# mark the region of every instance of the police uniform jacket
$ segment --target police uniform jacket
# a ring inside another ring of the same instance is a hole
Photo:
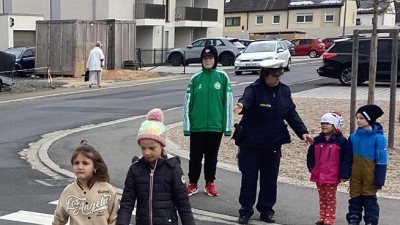
[[[246,88],[243,95],[238,102],[243,104],[243,108],[242,112],[243,116],[240,125],[242,126],[245,133],[243,140],[239,146],[257,148],[280,148],[283,144],[292,142],[285,122],[285,120],[301,140],[303,134],[308,133],[307,129],[296,111],[296,107],[291,97],[291,90],[287,85],[280,83],[276,86],[272,88],[267,85],[262,79],[259,79],[247,87]]]
[[[152,168],[148,162],[143,158],[136,158],[130,167],[126,178],[117,221],[117,225],[129,225],[134,207],[136,201],[136,221],[135,225],[166,225],[164,224],[178,225],[177,210],[181,219],[182,225],[193,225],[195,224],[188,195],[186,189],[185,179],[180,165],[180,161],[179,157],[171,157],[170,155],[168,159],[158,159],[155,168]]]

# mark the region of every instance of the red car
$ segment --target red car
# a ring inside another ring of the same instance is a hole
[[[320,39],[316,38],[304,38],[302,39],[295,39],[291,41],[295,48],[295,55],[298,56],[304,56],[308,55],[312,58],[317,58],[321,56],[325,51],[325,45]]]
[[[337,40],[342,38],[340,37],[329,37],[322,39],[322,43],[326,44],[325,45],[325,48],[328,49],[334,44],[334,40]]]

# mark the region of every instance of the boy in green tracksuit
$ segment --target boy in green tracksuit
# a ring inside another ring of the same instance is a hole
[[[197,183],[199,179],[201,171],[201,164],[204,154],[204,174],[206,183],[204,191],[210,196],[216,196],[219,194],[214,184],[218,153],[223,133],[226,136],[230,136],[232,129],[232,122],[233,96],[228,75],[222,70],[216,69],[218,61],[218,53],[214,46],[207,46],[202,50],[201,57],[203,70],[193,75],[188,86],[185,97],[183,113],[183,131],[185,136],[190,136],[189,184],[187,189],[189,197],[190,196],[199,192]]]

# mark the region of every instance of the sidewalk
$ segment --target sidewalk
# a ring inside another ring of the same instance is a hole
[[[143,70],[148,71],[166,73],[172,73],[176,74],[183,73],[192,74],[198,72],[201,68],[201,64],[191,64],[185,67],[181,66],[172,66],[168,64],[161,66],[146,67],[142,67]],[[315,62],[322,61],[322,59],[320,58],[311,58],[308,56],[294,56],[296,57],[292,57],[292,64],[296,64],[306,62]],[[227,70],[232,70],[235,68],[232,66],[220,66],[219,64],[218,68],[220,68],[226,71]]]

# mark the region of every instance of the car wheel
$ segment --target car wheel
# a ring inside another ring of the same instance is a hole
[[[289,58],[288,60],[287,67],[284,68],[285,71],[290,71],[291,69],[291,59]]]
[[[22,77],[23,76],[23,72],[22,71],[18,71],[16,70],[20,70],[22,69],[18,66],[15,66],[14,69],[13,73],[15,77]]]
[[[172,54],[169,58],[169,61],[172,66],[178,66],[182,65],[183,61],[183,57],[182,54],[178,53],[176,53]]]
[[[314,50],[313,50],[309,52],[309,57],[312,58],[316,58],[317,56],[317,52]]]
[[[351,85],[352,71],[352,70],[351,66],[345,66],[342,70],[339,76],[339,80],[342,85],[349,86]],[[366,81],[362,79],[363,75],[362,74],[362,70],[361,72],[359,68],[358,71],[358,76],[357,85],[360,85],[364,83]]]
[[[233,66],[234,64],[234,56],[232,54],[228,53],[222,53],[224,54],[220,55],[220,63],[224,66]]]
[[[242,71],[235,71],[235,75],[242,75]]]

